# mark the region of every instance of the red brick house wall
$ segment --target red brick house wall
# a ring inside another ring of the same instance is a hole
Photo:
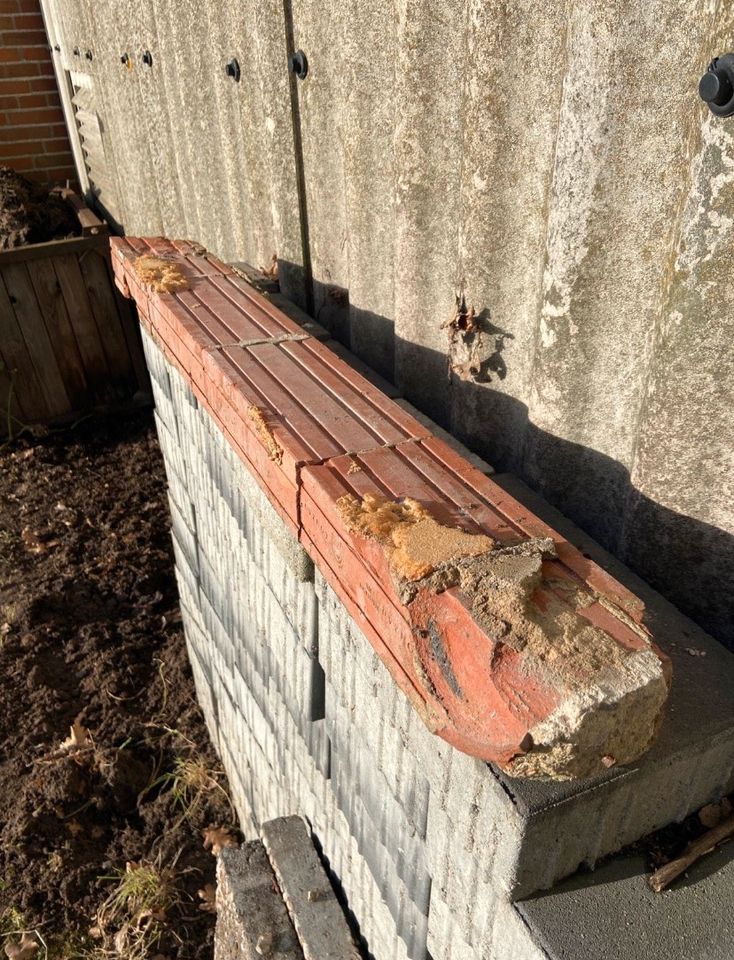
[[[33,179],[55,181],[76,180],[73,159],[59,96],[46,34],[38,0],[0,0],[0,165],[8,165]]]

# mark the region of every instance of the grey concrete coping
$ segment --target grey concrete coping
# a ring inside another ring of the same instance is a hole
[[[670,822],[676,821],[734,788],[734,656],[513,475],[503,474],[492,479],[553,527],[644,601],[646,624],[673,664],[673,683],[663,727],[653,748],[632,766],[620,767],[593,779],[559,782],[514,779],[493,767],[494,773],[526,823],[526,835],[517,870],[515,896],[522,897],[575,870],[574,863],[564,864],[564,853],[577,847],[580,834],[588,834],[588,864]],[[616,803],[619,814],[609,815]]]
[[[215,960],[258,960],[266,955],[273,960],[303,960],[303,954],[262,843],[255,841],[238,848],[223,848],[218,858],[217,869],[217,925],[215,939]]]
[[[693,865],[685,877],[663,893],[653,893],[647,885],[645,863],[640,854],[621,855],[605,863],[593,872],[581,872],[561,883],[551,891],[517,904],[516,908],[528,926],[531,936],[550,960],[731,960],[734,955],[734,843],[730,842]]]

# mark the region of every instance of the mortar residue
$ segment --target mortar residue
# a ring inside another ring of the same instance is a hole
[[[255,428],[267,452],[269,459],[278,464],[282,464],[282,457],[283,453],[282,449],[275,438],[262,410],[256,405],[251,405],[249,409],[249,415],[255,426]]]
[[[181,271],[180,267],[175,262],[151,255],[146,255],[136,258],[133,262],[133,267],[140,281],[156,292],[165,293],[188,289],[190,284],[188,280]]]
[[[462,558],[481,555],[494,547],[494,540],[483,534],[474,534],[438,523],[418,501],[408,498],[398,502],[376,494],[365,494],[361,501],[349,493],[336,502],[342,519],[349,530],[376,540],[384,547],[392,573],[399,581],[417,582],[445,566]]]
[[[457,587],[473,618],[499,648],[505,646],[521,653],[527,675],[558,691],[560,707],[529,731],[527,747],[506,767],[512,775],[548,777],[558,779],[591,775],[604,769],[610,755],[617,762],[630,763],[649,747],[656,735],[667,693],[667,682],[658,655],[648,647],[631,651],[583,615],[584,609],[599,601],[609,608],[609,600],[599,597],[580,583],[543,569],[544,560],[555,557],[555,544],[551,538],[539,538],[504,547],[482,534],[472,534],[438,523],[420,503],[409,498],[395,502],[377,494],[367,494],[360,500],[349,493],[336,503],[347,529],[377,541],[384,549],[398,594],[419,634],[431,629],[417,596]],[[419,662],[416,666],[430,685],[430,666]],[[649,639],[643,628],[636,627],[642,639]]]

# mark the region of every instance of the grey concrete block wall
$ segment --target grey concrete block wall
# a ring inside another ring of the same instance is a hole
[[[503,777],[490,766],[462,754],[428,732],[369,644],[180,376],[145,333],[143,337],[157,405],[156,421],[168,477],[174,549],[185,630],[197,691],[212,738],[227,771],[243,831],[254,837],[263,821],[297,813],[307,820],[375,960],[540,960],[544,956],[515,906],[515,899],[547,887],[585,863],[689,811],[691,805],[710,798],[731,782],[734,735],[725,717],[717,719],[734,687],[732,658],[703,633],[695,641],[707,647],[710,657],[697,659],[700,687],[673,689],[674,722],[659,752],[636,767],[581,784],[529,785]],[[695,700],[707,689],[712,709],[697,709],[699,727],[675,743],[691,725]],[[680,616],[667,620],[669,631],[686,629]],[[682,781],[695,766],[696,786]],[[730,660],[716,660],[716,649]]]

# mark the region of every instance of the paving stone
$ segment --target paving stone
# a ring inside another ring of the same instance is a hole
[[[268,821],[262,828],[263,842],[303,949],[305,960],[357,960],[359,955],[333,890],[317,856],[303,820],[297,816]]]
[[[304,954],[281,893],[268,856],[262,843],[255,841],[242,845],[239,849],[224,848],[217,859],[217,919],[214,946],[214,960],[260,960],[264,955],[276,960],[303,960]]]

